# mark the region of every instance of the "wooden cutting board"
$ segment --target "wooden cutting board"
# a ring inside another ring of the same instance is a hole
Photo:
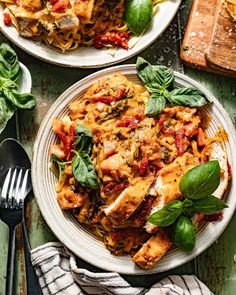
[[[226,71],[235,75],[236,71],[236,22],[233,22],[231,16],[225,8],[222,2],[216,13],[215,18],[215,24],[210,44],[205,55],[206,60],[209,66],[218,70]]]
[[[208,71],[229,76],[236,76],[236,23],[234,23],[224,6],[221,0],[193,0],[188,22],[182,43],[180,57],[182,61],[187,65]]]

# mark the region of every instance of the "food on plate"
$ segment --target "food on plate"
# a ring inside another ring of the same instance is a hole
[[[34,108],[36,103],[35,99],[32,94],[28,93],[19,93],[18,88],[19,88],[18,83],[20,79],[21,74],[21,70],[16,52],[6,43],[2,43],[0,46],[0,108],[0,133],[3,131],[7,124],[7,123],[14,114],[17,109],[30,109]]]
[[[83,96],[71,102],[68,108],[69,114],[60,119],[54,118],[52,128],[58,139],[49,149],[52,160],[52,170],[57,174],[59,179],[56,186],[58,202],[62,209],[71,211],[77,220],[103,241],[109,251],[115,255],[131,255],[134,262],[144,269],[152,267],[167,252],[173,243],[185,251],[190,251],[194,248],[196,238],[195,229],[200,222],[206,220],[205,216],[216,219],[215,213],[219,214],[226,206],[222,198],[228,184],[230,173],[227,157],[221,136],[216,135],[211,137],[207,136],[204,118],[200,108],[209,102],[200,90],[189,87],[176,88],[173,71],[165,66],[153,66],[143,59],[138,57],[137,66],[137,73],[144,85],[137,85],[120,73],[100,79],[88,88]]]
[[[236,20],[236,0],[226,0],[224,1],[225,5],[225,6],[235,22]]]
[[[122,0],[118,1],[102,0],[54,0],[42,1],[38,0],[34,1],[28,0],[1,0],[2,5],[4,6],[3,19],[4,24],[8,26],[13,25],[16,27],[20,35],[27,38],[32,38],[42,40],[47,44],[59,48],[63,51],[75,49],[82,45],[89,46],[95,46],[96,48],[107,47],[121,47],[125,49],[129,49],[129,41],[132,36],[142,34],[151,22],[153,15],[157,12],[159,0]]]

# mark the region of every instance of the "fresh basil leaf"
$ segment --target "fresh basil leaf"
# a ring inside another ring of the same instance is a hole
[[[228,207],[224,201],[211,195],[210,196],[203,198],[194,201],[193,206],[193,210],[196,212],[205,213],[203,214],[209,215],[214,214]]]
[[[160,94],[167,89],[168,89],[173,87],[174,78],[174,74],[172,69],[164,66],[153,66],[144,59],[142,57],[138,57],[136,64],[137,73],[142,82],[144,83],[148,91],[152,92],[150,93],[156,92]]]
[[[128,26],[129,30],[138,36],[142,34],[149,24],[151,22],[153,13],[153,2],[150,0],[128,0],[126,4],[125,15],[125,21]]]
[[[81,153],[83,154],[76,153],[76,154],[72,161],[72,168],[73,174],[74,176],[81,185],[86,187],[90,187],[94,189],[98,189],[100,186],[99,180],[92,162],[91,161],[87,153]]]
[[[11,103],[7,102],[5,98],[2,96],[0,96],[0,133],[4,130],[7,124],[7,123],[13,115],[15,110],[15,108]]]
[[[59,170],[59,179],[62,175],[63,177],[65,173],[65,168],[66,162],[59,158],[54,154],[53,153],[51,157],[53,161],[57,163]]]
[[[17,108],[24,109],[31,109],[35,106],[36,102],[34,98],[31,94],[22,94],[18,93],[18,86],[16,83],[19,78],[20,74],[20,68],[17,55],[13,49],[6,43],[2,43],[0,47],[0,134],[6,126],[8,120],[11,118],[14,112]]]
[[[179,186],[181,192],[185,198],[194,199],[198,199],[206,197],[212,194],[216,190],[220,183],[220,166],[218,161],[214,160],[200,165],[198,165],[188,171],[181,179]]]
[[[196,235],[194,227],[191,220],[188,217],[181,215],[177,220],[174,227],[172,237],[173,243],[181,249],[181,250],[189,252],[192,251],[195,246],[196,240]]]
[[[177,200],[167,204],[161,209],[151,215],[147,218],[147,221],[161,227],[166,227],[174,223],[178,217],[179,217],[182,212],[182,202]]]
[[[16,52],[12,49],[10,45],[6,43],[2,43],[0,47],[0,73],[3,77],[8,78],[16,82],[17,81],[18,81],[21,71],[19,64],[18,59]]]
[[[76,150],[80,152],[85,151],[89,154],[91,152],[93,144],[93,137],[92,133],[86,126],[82,124],[78,124],[75,131],[76,131],[76,139],[75,146]]]
[[[8,78],[0,77],[0,91],[2,92],[3,89],[5,89],[18,90],[18,85],[13,81]]]
[[[155,93],[153,93],[149,99],[146,105],[145,111],[145,115],[152,116],[154,116],[161,112],[162,112],[165,107],[166,101],[165,97],[161,96],[159,96]]]
[[[13,104],[13,105],[19,109],[31,109],[35,107],[36,103],[36,101],[32,94],[26,93],[22,94],[18,93],[19,92],[15,90],[11,90],[7,88],[3,88],[2,92],[6,99],[7,100]]]
[[[169,101],[173,104],[177,105],[181,105],[193,107],[200,107],[205,105],[210,102],[209,101],[203,93],[199,90],[195,88],[190,87],[187,87],[183,88],[179,88],[175,89],[170,92]]]

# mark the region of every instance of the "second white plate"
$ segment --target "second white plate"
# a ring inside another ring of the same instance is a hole
[[[152,27],[142,36],[135,46],[128,50],[120,49],[117,50],[114,56],[109,54],[107,49],[96,49],[92,47],[89,48],[85,47],[81,47],[77,50],[64,53],[56,49],[47,46],[39,42],[36,42],[30,39],[22,38],[13,26],[5,26],[3,22],[3,10],[0,5],[0,29],[4,35],[26,52],[40,59],[50,63],[62,66],[70,67],[93,68],[103,67],[123,61],[137,54],[151,44],[157,38],[159,37],[168,26],[174,17],[182,0],[168,0],[160,4],[160,9],[154,18]]]

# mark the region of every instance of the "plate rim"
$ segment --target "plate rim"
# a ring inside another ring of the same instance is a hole
[[[48,57],[42,56],[35,51],[30,50],[29,46],[23,43],[24,38],[19,36],[22,42],[12,36],[10,32],[8,32],[8,28],[3,25],[0,25],[0,30],[4,35],[6,37],[13,43],[21,49],[32,56],[42,61],[55,65],[63,67],[74,68],[83,68],[88,69],[97,68],[101,68],[113,65],[124,61],[138,54],[143,51],[157,40],[163,33],[171,23],[178,11],[181,4],[182,0],[175,0],[176,4],[173,10],[173,13],[166,23],[162,28],[158,35],[154,34],[154,37],[149,40],[144,46],[133,52],[129,53],[129,50],[124,57],[116,58],[112,61],[104,62],[106,63],[92,64],[85,65],[77,64],[71,64],[62,61],[64,55],[61,55],[59,62],[52,57]],[[43,44],[37,44],[35,41],[31,40],[35,46],[39,47],[46,46]],[[0,11],[4,10],[0,5]],[[46,48],[42,51],[46,52]],[[174,0],[168,0],[172,2]],[[54,52],[56,54],[56,48]]]
[[[40,194],[39,189],[36,185],[36,168],[37,148],[40,138],[43,134],[43,131],[51,117],[53,117],[53,113],[59,102],[75,90],[79,93],[80,84],[83,84],[92,80],[91,85],[94,78],[99,79],[97,76],[108,76],[117,71],[121,71],[130,70],[136,73],[136,68],[134,64],[128,64],[126,65],[115,66],[108,69],[101,70],[90,75],[75,83],[60,95],[50,108],[41,124],[36,137],[33,151],[32,172],[32,180],[34,193],[41,212],[46,222],[53,232],[62,243],[78,256],[82,259],[95,266],[105,270],[118,272],[122,274],[133,275],[146,275],[163,272],[175,268],[188,262],[196,257],[212,245],[216,241],[226,228],[234,213],[236,206],[236,199],[227,210],[227,214],[225,214],[223,219],[218,226],[218,231],[214,238],[205,244],[191,252],[188,256],[186,255],[185,259],[181,258],[178,263],[173,264],[168,268],[159,270],[155,268],[147,270],[137,269],[133,268],[128,271],[122,271],[122,266],[113,268],[103,266],[98,262],[87,259],[79,252],[80,250],[68,244],[69,243],[56,232],[56,229],[51,227],[49,218],[45,211],[41,210],[42,203],[39,196]],[[236,132],[232,122],[226,111],[214,95],[206,88],[196,81],[187,76],[177,72],[174,72],[176,77],[182,79],[203,91],[207,96],[207,97],[212,99],[218,110],[224,117],[225,122],[227,123],[229,135],[233,145],[236,146]],[[234,184],[231,183],[231,190]],[[207,225],[209,229],[211,224]],[[234,163],[230,163],[232,167]],[[231,181],[233,182],[233,176]],[[158,262],[156,266],[158,268]],[[76,95],[74,94],[74,99]]]

